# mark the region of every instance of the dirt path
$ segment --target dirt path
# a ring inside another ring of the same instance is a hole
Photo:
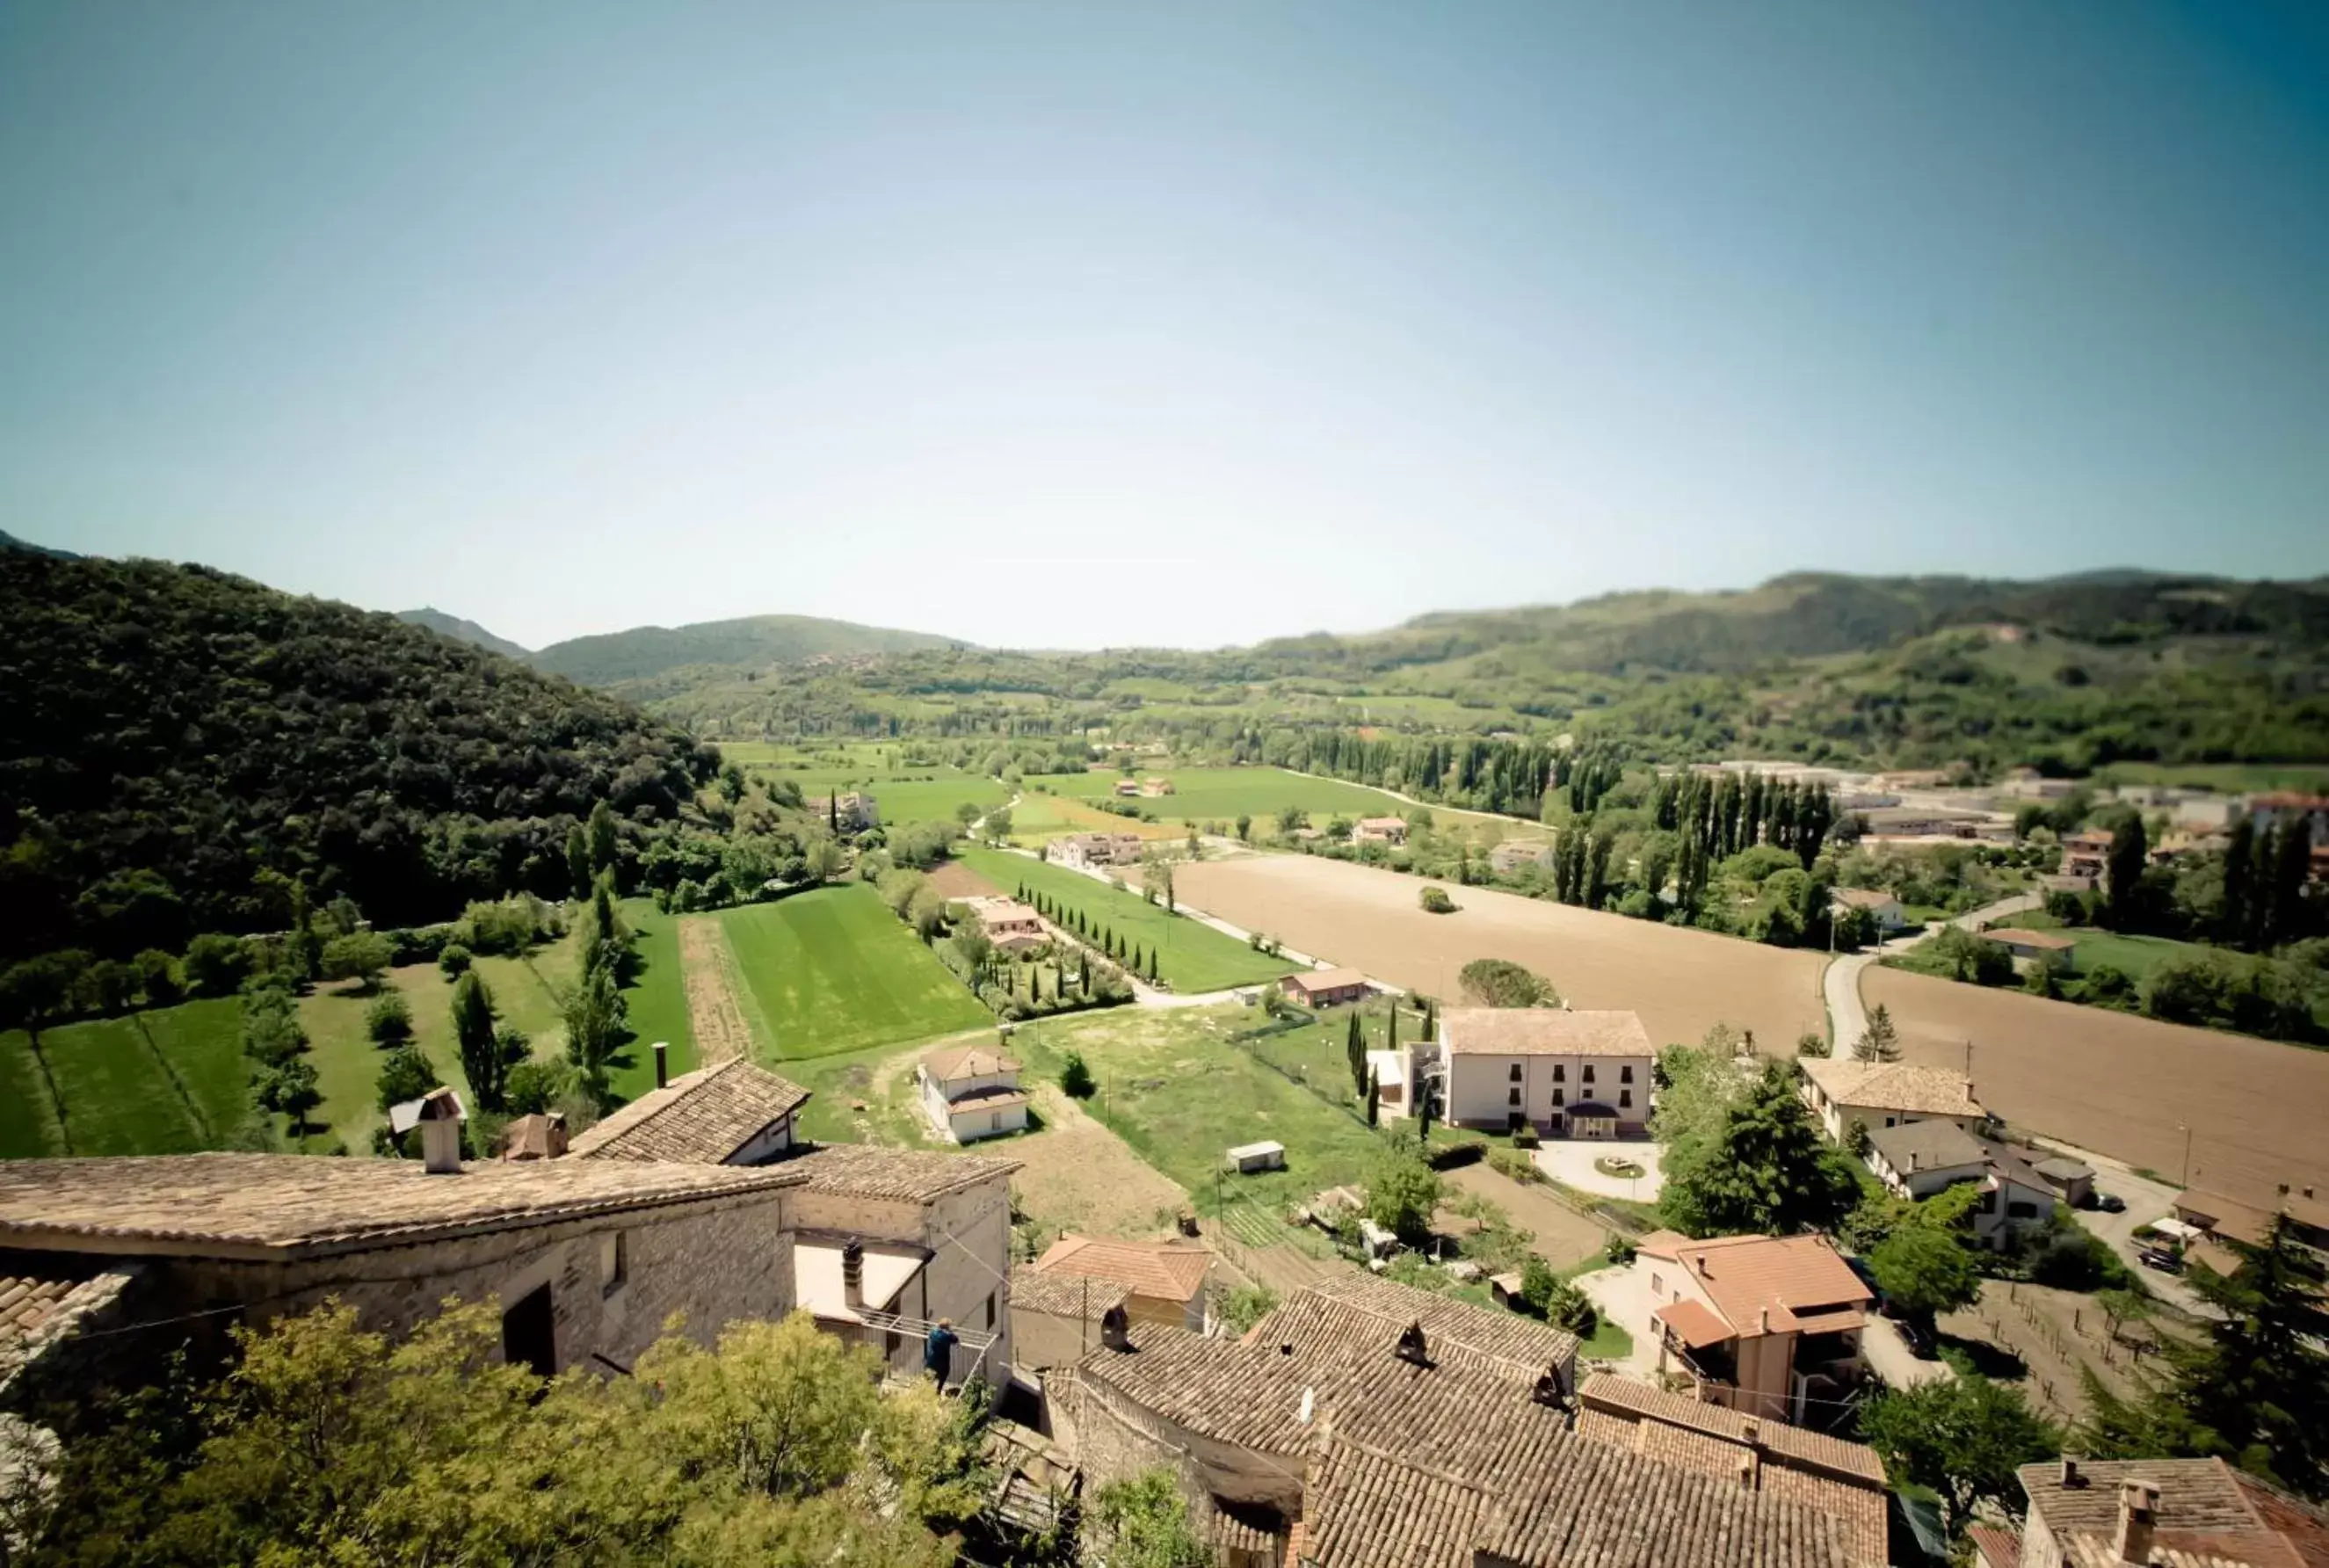
[[[708,918],[690,918],[679,922],[678,939],[686,1001],[700,1063],[707,1064],[750,1054],[751,1036],[735,991],[740,978],[735,974],[733,956],[717,922]]]

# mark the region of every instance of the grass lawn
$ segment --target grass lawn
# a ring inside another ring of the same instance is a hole
[[[1322,1011],[1298,1027],[1246,1042],[1242,1048],[1254,1052],[1283,1072],[1297,1076],[1335,1102],[1363,1111],[1363,1100],[1352,1077],[1347,1059],[1348,1018],[1355,1009],[1362,1018],[1363,1041],[1369,1049],[1386,1048],[1390,1011],[1384,1001],[1377,1000],[1354,1009],[1344,1007]],[[1410,1043],[1421,1035],[1421,1014],[1410,1011],[1400,1015],[1400,1039]],[[1243,1027],[1258,1027],[1264,1020],[1257,1010]]]
[[[1378,1161],[1383,1145],[1376,1132],[1256,1062],[1227,1037],[1252,1025],[1255,1010],[1232,1005],[1171,1009],[1125,1008],[1021,1025],[1012,1047],[1025,1064],[1024,1079],[1055,1077],[1069,1050],[1082,1053],[1099,1090],[1084,1106],[1151,1165],[1187,1190],[1200,1208],[1212,1212],[1224,1151],[1231,1146],[1273,1138],[1287,1147],[1287,1169],[1249,1176],[1221,1176],[1220,1191],[1274,1210],[1332,1185],[1363,1181]]]
[[[777,1060],[821,1056],[873,1045],[945,1034],[991,1024],[992,1015],[879,900],[868,885],[854,883],[821,888],[775,902],[725,910],[717,914],[754,1001],[768,1025]]]
[[[1062,835],[1094,832],[1131,833],[1146,838],[1169,842],[1185,837],[1185,828],[1161,822],[1145,822],[1105,811],[1084,798],[1027,792],[1012,810],[1012,841],[1032,848]]]
[[[29,1034],[21,1029],[0,1034],[0,1158],[59,1157],[67,1153],[63,1133],[47,1082]]]
[[[1023,856],[976,846],[959,848],[957,858],[1008,893],[1023,883],[1113,930],[1122,941],[1144,950],[1155,948],[1159,977],[1177,992],[1199,993],[1259,982],[1294,971],[1296,964],[1265,955],[1196,920],[1167,912],[1160,904],[1151,904],[1136,892],[1120,891],[1078,872]],[[1124,867],[1127,885],[1136,883],[1140,871]]]
[[[2013,916],[1998,922],[1998,926],[2020,929],[2060,930],[2076,943],[2075,967],[2078,973],[2087,973],[2104,964],[2117,968],[2140,984],[2160,963],[2175,959],[2201,959],[2214,950],[2205,945],[2149,936],[2126,935],[2089,927],[2065,928],[2055,917],[2038,912]]]
[[[1138,769],[1135,778],[1164,777],[1173,781],[1174,794],[1137,802],[1161,822],[1216,820],[1231,824],[1240,813],[1273,822],[1283,809],[1301,808],[1320,821],[1337,813],[1352,816],[1402,815],[1409,808],[1392,797],[1366,787],[1337,780],[1295,775],[1268,767],[1229,768]],[[1112,771],[1044,778],[1040,782],[1061,795],[1091,798],[1111,796],[1121,775]]]
[[[678,942],[678,917],[657,912],[650,899],[624,900],[619,914],[634,933],[638,969],[624,994],[632,1041],[618,1052],[608,1063],[608,1082],[616,1094],[627,1100],[654,1088],[653,1043],[663,1040],[670,1044],[668,1070],[673,1077],[693,1070],[698,1060],[688,1008]]]
[[[198,1001],[146,1014],[74,1024],[43,1031],[40,1044],[64,1108],[64,1137],[75,1156],[182,1153],[222,1146],[241,1118],[245,1071],[240,1053],[240,1003],[230,998]],[[5,1123],[12,1152],[63,1152],[61,1148],[18,1149],[17,1111]],[[33,1111],[48,1099],[26,1047],[23,1065],[42,1092],[24,1110]]]
[[[1011,791],[994,776],[934,763],[911,764],[897,761],[899,748],[892,744],[853,745],[843,748],[806,749],[760,742],[726,742],[721,745],[722,755],[757,777],[790,779],[810,798],[857,789],[872,791],[882,823],[892,826],[931,820],[956,821],[957,806],[966,802],[984,808],[1004,803]]]
[[[1632,1354],[1634,1339],[1627,1329],[1605,1314],[1598,1314],[1595,1332],[1579,1345],[1579,1356],[1615,1360],[1622,1360]]]

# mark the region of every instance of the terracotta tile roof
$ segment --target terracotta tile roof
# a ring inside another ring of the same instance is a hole
[[[1073,1370],[1076,1381],[1106,1389],[1191,1431],[1263,1454],[1285,1457],[1305,1455],[1315,1439],[1318,1407],[1315,1374],[1297,1359],[1266,1353],[1235,1340],[1206,1337],[1145,1322],[1135,1327],[1132,1350],[1096,1349]],[[1303,1420],[1305,1394],[1311,1396],[1310,1421]]]
[[[1967,1536],[1975,1547],[1983,1568],[2020,1568],[2021,1543],[2019,1535],[2010,1530],[1986,1525],[1968,1526]]]
[[[47,1341],[68,1331],[73,1320],[112,1303],[130,1281],[129,1265],[119,1260],[73,1253],[48,1253],[0,1251],[0,1385],[4,1385]]]
[[[1181,1303],[1194,1301],[1202,1290],[1213,1255],[1202,1248],[1167,1242],[1138,1242],[1065,1233],[1052,1243],[1034,1267],[1040,1271],[1065,1276],[1088,1275],[1121,1283],[1136,1295]]]
[[[1735,1412],[1616,1376],[1595,1374],[1579,1391],[1579,1435],[1630,1448],[1651,1458],[1739,1483],[1742,1460],[1753,1462],[1757,1490],[1773,1497],[1796,1502],[1848,1523],[1856,1549],[1870,1560],[1881,1561],[1887,1538],[1887,1485],[1882,1466],[1872,1449],[1772,1421],[1755,1422]]]
[[[941,1082],[961,1078],[1018,1072],[1023,1065],[1020,1062],[983,1045],[969,1045],[930,1053],[922,1058],[922,1065]]]
[[[773,1124],[796,1112],[811,1097],[809,1091],[740,1057],[689,1072],[626,1105],[571,1140],[569,1157],[603,1160],[724,1162]]]
[[[1970,1081],[1963,1075],[1945,1070],[1901,1063],[1866,1063],[1845,1059],[1805,1058],[1799,1063],[1806,1075],[1834,1103],[1920,1114],[1980,1117],[1984,1110],[1972,1096]]]
[[[1725,1320],[1696,1299],[1687,1299],[1659,1308],[1652,1316],[1672,1329],[1687,1349],[1694,1350],[1725,1342],[1735,1337],[1735,1332]]]
[[[1006,1158],[852,1144],[830,1144],[785,1160],[777,1167],[806,1176],[814,1191],[870,1198],[925,1204],[1019,1170],[1022,1162]]]
[[[1476,1485],[1422,1470],[1348,1442],[1330,1442],[1305,1488],[1302,1563],[1324,1568],[1473,1568],[1475,1544],[1494,1505],[1490,1493]]]
[[[996,1110],[1029,1104],[1031,1100],[1025,1091],[1006,1086],[996,1085],[966,1091],[949,1097],[947,1103],[950,1113],[976,1110]]]
[[[505,1160],[537,1160],[561,1157],[568,1149],[564,1113],[535,1113],[514,1119],[504,1129],[502,1157]]]
[[[1357,968],[1346,966],[1306,971],[1299,971],[1284,977],[1286,981],[1306,992],[1315,992],[1343,988],[1369,984],[1364,972]]]
[[[2159,1488],[2155,1536],[2165,1555],[2157,1560],[2184,1564],[2218,1562],[2263,1568],[2311,1568],[2329,1561],[2329,1515],[2281,1494],[2216,1459],[2097,1460],[2076,1459],[2079,1484],[2065,1487],[2060,1463],[2023,1466],[2018,1475],[2032,1512],[2041,1516],[2058,1538],[2092,1538],[2107,1547],[2117,1527],[2121,1482],[2142,1479]]]
[[[1208,1497],[1200,1507],[1199,1533],[1213,1544],[1219,1556],[1230,1554],[1261,1554],[1271,1563],[1280,1561],[1288,1526],[1284,1517],[1274,1509]]]
[[[1555,1366],[1568,1370],[1579,1347],[1576,1337],[1536,1319],[1500,1308],[1486,1308],[1354,1270],[1313,1282],[1283,1301],[1248,1333],[1248,1341],[1272,1348],[1290,1344],[1298,1355],[1346,1346],[1388,1356],[1400,1334],[1411,1323],[1421,1324],[1429,1354],[1437,1361],[1476,1367],[1527,1388]]]
[[[1450,1008],[1440,1014],[1440,1039],[1456,1054],[1653,1056],[1655,1051],[1637,1014],[1628,1011],[1582,1011],[1556,1008]]]
[[[1983,1146],[1953,1121],[1935,1119],[1869,1130],[1868,1144],[1900,1173],[1984,1165],[1986,1157]]]
[[[1818,1325],[1820,1330],[1849,1327],[1872,1298],[1870,1289],[1822,1236],[1805,1235],[1781,1238],[1742,1236],[1665,1243],[1654,1250],[1645,1241],[1638,1249],[1679,1263],[1739,1336],[1803,1329],[1814,1319],[1831,1319]],[[1768,1312],[1768,1329],[1760,1327],[1763,1312]]]
[[[1119,1304],[1131,1293],[1127,1287],[1112,1280],[1092,1277],[1047,1273],[1027,1264],[1014,1264],[1011,1270],[1010,1299],[1012,1305],[1070,1318],[1087,1317],[1096,1321],[1110,1308]]]
[[[0,1162],[0,1242],[25,1248],[234,1256],[315,1256],[770,1190],[799,1184],[805,1176],[792,1170],[615,1161],[482,1162],[467,1165],[457,1175],[431,1175],[417,1161],[233,1153]]]

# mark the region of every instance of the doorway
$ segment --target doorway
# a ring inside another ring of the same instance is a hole
[[[530,1292],[504,1312],[502,1326],[503,1348],[505,1363],[528,1366],[539,1375],[548,1379],[556,1374],[555,1328],[551,1286],[545,1283]]]

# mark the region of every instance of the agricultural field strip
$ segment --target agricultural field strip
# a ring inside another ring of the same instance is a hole
[[[1013,893],[1023,883],[1115,931],[1124,941],[1142,949],[1156,949],[1159,977],[1178,991],[1202,993],[1264,981],[1292,971],[1297,964],[1260,953],[1193,917],[1172,914],[1135,893],[1119,890],[1098,879],[1050,863],[979,846],[962,849],[959,858],[987,881]],[[1138,867],[1126,868],[1128,881],[1140,875]]]
[[[859,1047],[939,1034],[988,1022],[992,1015],[863,884],[839,884],[715,914],[745,977],[741,1003],[758,1007],[768,1029],[772,1056],[778,1062],[851,1051]]]

